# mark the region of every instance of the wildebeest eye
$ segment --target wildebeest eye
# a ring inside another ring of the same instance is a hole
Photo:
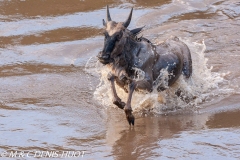
[[[122,37],[123,33],[121,32],[120,32],[116,35],[116,39],[119,41]]]

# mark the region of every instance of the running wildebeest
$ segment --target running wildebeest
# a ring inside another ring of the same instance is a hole
[[[166,89],[166,85],[157,84],[164,78],[161,72],[168,71],[167,82],[167,86],[171,86],[179,77],[182,73],[188,79],[192,73],[192,63],[190,51],[188,47],[176,37],[168,39],[163,43],[156,45],[152,44],[150,41],[143,37],[138,38],[137,35],[141,32],[142,28],[138,28],[131,30],[127,29],[130,23],[133,9],[132,8],[129,16],[125,22],[116,22],[111,19],[108,6],[107,7],[107,21],[103,20],[103,24],[105,28],[105,32],[104,33],[105,37],[103,50],[97,56],[99,61],[103,64],[108,66],[111,70],[107,77],[111,84],[111,88],[113,96],[113,103],[125,111],[126,117],[130,125],[134,125],[134,121],[135,119],[132,113],[131,101],[134,90],[145,90],[151,93],[155,85],[158,91],[162,91]],[[125,103],[118,97],[115,86],[115,82],[128,93],[127,103]],[[137,73],[135,69],[144,71],[144,78],[136,80]]]

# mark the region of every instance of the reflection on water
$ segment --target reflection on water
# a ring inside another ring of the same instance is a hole
[[[197,132],[184,132],[179,135],[179,137],[173,138],[169,140],[163,140],[158,142],[159,148],[153,150],[152,152],[160,156],[158,157],[163,157],[167,159],[208,159],[214,158],[221,159],[240,159],[239,152],[239,144],[236,140],[240,138],[239,134],[239,130],[233,131],[226,130],[222,129],[223,130],[205,130]]]
[[[206,121],[206,125],[209,127],[207,128],[225,128],[240,127],[239,120],[240,122],[240,111],[238,110],[239,111],[235,111],[223,112],[217,113],[211,116],[207,122]]]
[[[71,2],[63,0],[34,0],[27,0],[23,1],[17,0],[2,0],[0,4],[0,124],[0,154],[5,151],[17,150],[28,151],[68,151],[86,150],[85,159],[117,159],[121,160],[132,159],[240,159],[240,150],[239,87],[240,82],[239,61],[240,41],[239,37],[240,17],[239,0],[222,1],[218,0],[199,1],[167,0],[126,0],[122,1],[110,0],[72,0]],[[133,17],[129,29],[146,25],[142,34],[155,42],[161,41],[173,34],[193,42],[201,42],[204,38],[206,46],[206,56],[208,60],[208,67],[213,67],[212,71],[220,75],[224,80],[217,88],[219,95],[211,102],[195,107],[196,113],[191,112],[187,109],[172,114],[160,115],[143,115],[136,113],[136,124],[134,128],[129,128],[122,110],[111,107],[107,108],[93,98],[94,91],[99,82],[99,76],[95,72],[97,64],[96,55],[102,48],[103,40],[102,33],[102,19],[106,17],[106,5],[110,5],[111,18],[118,21],[124,21],[129,13],[131,7],[134,7]]]
[[[119,120],[111,119],[112,122],[107,123],[111,126],[114,125],[114,129],[107,129],[107,142],[113,146],[112,155],[117,159],[121,160],[130,158],[133,159],[174,159],[178,158],[183,159],[193,159],[198,158],[202,159],[214,157],[223,158],[227,156],[234,158],[240,158],[240,144],[238,140],[240,137],[240,121],[239,117],[229,117],[231,116],[240,114],[240,110],[233,111],[214,114],[208,113],[195,115],[176,115],[145,117],[138,117],[136,120],[137,123],[134,128],[130,128],[126,125],[120,125],[115,123],[124,123],[124,120]],[[110,117],[112,118],[121,117],[114,115],[120,113],[115,113]],[[234,118],[235,123],[231,123]],[[235,129],[225,129],[235,127]],[[229,123],[221,123],[224,121]],[[112,114],[113,110],[109,113]],[[218,125],[222,124],[222,126]]]

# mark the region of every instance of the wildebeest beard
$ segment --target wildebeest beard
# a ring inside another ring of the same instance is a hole
[[[129,75],[133,75],[134,70],[133,69],[133,59],[132,55],[133,56],[132,52],[137,49],[135,48],[137,47],[135,41],[136,43],[136,41],[133,35],[129,35],[126,37],[126,41],[124,45],[123,46],[122,50],[120,51],[121,53],[116,56],[113,61],[114,65],[116,65],[125,69],[127,74]]]

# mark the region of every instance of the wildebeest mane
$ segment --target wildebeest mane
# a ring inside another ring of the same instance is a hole
[[[141,51],[140,50],[139,48],[136,48],[136,42],[145,41],[148,43],[152,44],[147,38],[143,37],[144,36],[138,37],[139,32],[138,34],[134,34],[131,32],[126,32],[125,36],[126,38],[126,42],[124,46],[121,54],[114,59],[115,63],[116,64],[126,69],[126,73],[130,76],[134,74],[133,65],[134,65],[133,58],[134,58],[132,52],[135,50]]]

